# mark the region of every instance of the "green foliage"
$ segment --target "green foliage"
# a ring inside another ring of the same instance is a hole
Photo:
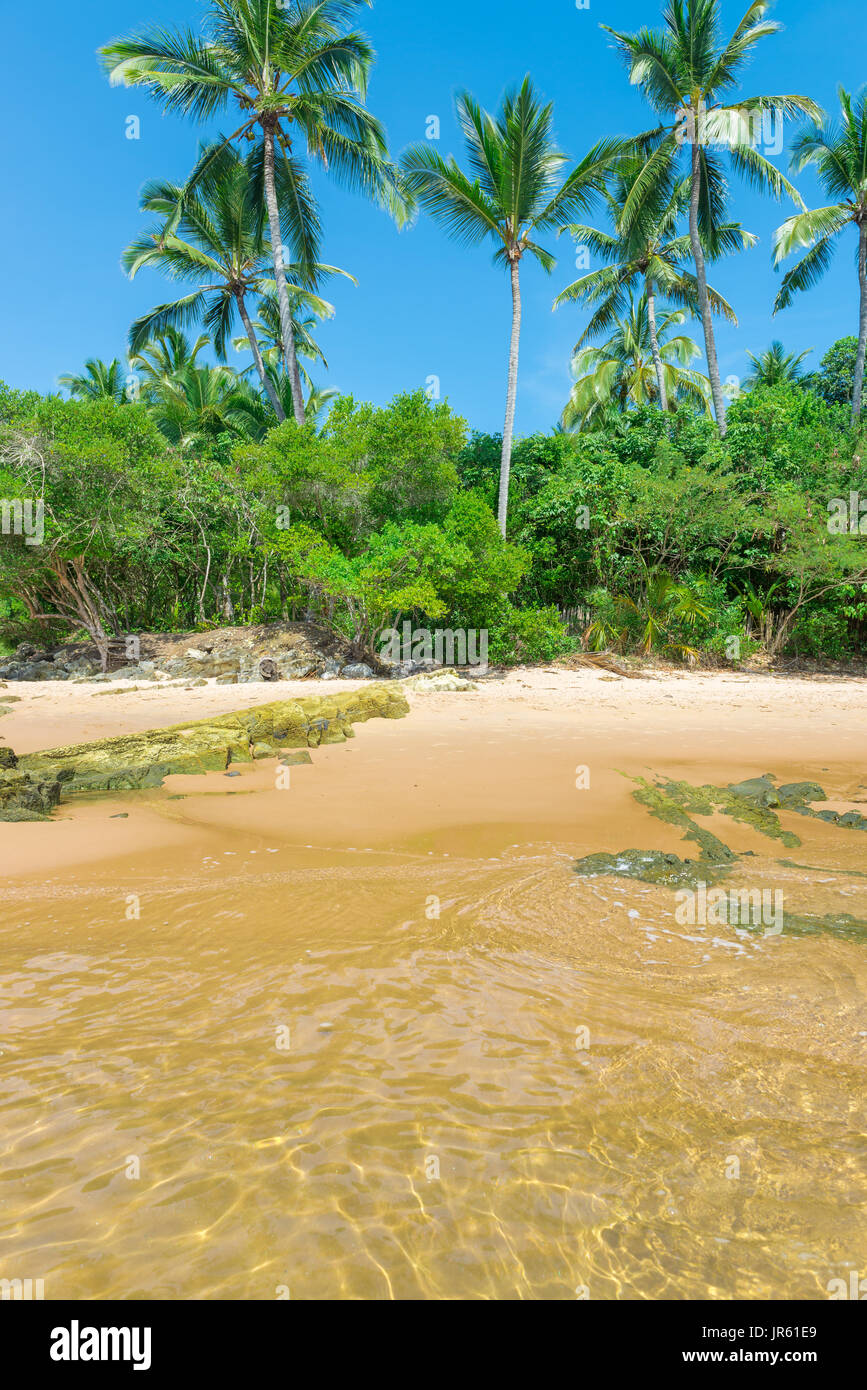
[[[851,402],[854,381],[855,365],[858,341],[854,334],[837,340],[822,357],[819,370],[805,379],[804,384],[824,401],[829,404],[847,405]]]
[[[490,661],[551,660],[575,644],[559,614],[570,609],[569,629],[592,647],[662,654],[680,660],[744,660],[753,650],[844,659],[864,653],[867,634],[867,551],[862,534],[829,530],[829,502],[867,493],[863,440],[845,408],[791,382],[757,389],[733,402],[727,439],[720,441],[712,423],[683,406],[667,416],[651,405],[640,406],[594,433],[531,435],[514,448],[512,539],[503,540],[495,515],[500,438],[467,433],[464,421],[420,391],[399,396],[386,408],[339,397],[322,429],[289,420],[253,443],[226,430],[194,431],[171,446],[146,406],[104,398],[66,401],[0,388],[0,498],[44,500],[45,543],[30,548],[19,535],[0,536],[0,641],[43,640],[82,630],[104,644],[111,633],[312,617],[352,641],[360,657],[378,653],[381,634],[408,619],[419,627],[487,631]]]

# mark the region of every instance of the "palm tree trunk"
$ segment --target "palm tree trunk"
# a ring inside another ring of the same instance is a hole
[[[867,222],[860,222],[859,227],[858,269],[860,292],[859,321],[859,334],[853,379],[852,408],[852,421],[855,425],[860,418],[865,362],[865,352],[867,352]]]
[[[275,173],[275,149],[274,126],[263,123],[264,161],[264,191],[269,220],[277,293],[280,315],[284,365],[291,384],[294,414],[298,425],[305,425],[305,411],[297,365],[293,326],[286,279],[282,237],[276,192]]]
[[[511,259],[511,280],[513,308],[505,423],[504,427],[500,474],[498,508],[498,523],[502,536],[506,537],[511,458],[517,387],[521,315],[522,310],[519,277],[519,259]]]
[[[646,282],[646,289],[648,324],[651,348],[655,369],[659,396],[660,409],[665,413],[668,409],[668,405],[663,366],[659,347],[655,309],[655,290],[652,281],[648,278]]]
[[[705,262],[698,229],[698,210],[701,186],[700,147],[695,140],[691,146],[691,192],[689,214],[689,231],[691,247],[696,270],[699,305],[704,332],[708,372],[719,434],[724,438],[726,431],[726,410],[721,383],[708,294]]]
[[[246,307],[245,298],[242,292],[236,295],[239,313],[253,354],[255,364],[263,386],[267,394],[279,423],[285,422],[285,413],[272,381],[266,370],[256,335]]]

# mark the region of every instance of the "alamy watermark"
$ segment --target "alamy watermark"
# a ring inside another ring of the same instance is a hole
[[[782,889],[737,889],[709,888],[706,883],[700,882],[695,889],[677,890],[675,918],[678,924],[694,926],[699,925],[721,926],[764,927],[764,936],[774,936],[782,934],[784,922]]]
[[[8,1279],[3,1277],[0,1281],[0,1301],[44,1301],[44,1278],[18,1278]]]
[[[41,499],[37,501],[30,499],[0,499],[0,533],[4,536],[24,536],[26,546],[42,546],[44,539],[44,503]]]
[[[408,619],[402,626],[402,630],[388,629],[380,636],[380,658],[386,665],[399,665],[412,662],[434,663],[439,666],[474,666],[484,673],[488,668],[488,629],[482,629],[415,629]]]
[[[843,534],[867,535],[867,496],[863,496],[857,491],[850,491],[848,498],[833,498],[827,504],[828,517],[827,524],[828,533],[836,535]]]
[[[696,144],[706,148],[729,148],[737,146],[749,146],[767,155],[779,155],[783,148],[783,112],[780,108],[748,109],[740,107],[708,109],[703,101],[697,107],[685,106],[678,108],[676,114],[675,137],[678,144]]]

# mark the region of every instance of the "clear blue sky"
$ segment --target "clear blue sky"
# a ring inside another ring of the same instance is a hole
[[[110,88],[94,57],[98,45],[147,21],[196,23],[201,10],[195,0],[139,0],[133,8],[102,0],[73,5],[16,5],[5,13],[2,67],[4,185],[8,200],[0,228],[4,274],[5,329],[0,347],[0,377],[13,385],[52,389],[60,373],[78,369],[87,356],[124,355],[128,325],[138,313],[167,297],[165,282],[148,271],[129,284],[119,268],[119,253],[143,223],[137,199],[143,181],[154,176],[184,177],[193,160],[200,132],[190,123],[163,116],[141,91]],[[600,23],[628,31],[658,20],[659,5],[631,0],[593,0],[582,10],[571,0],[435,0],[379,0],[362,18],[379,54],[369,104],[387,125],[393,153],[424,136],[427,116],[441,116],[441,152],[461,154],[453,116],[453,93],[466,85],[486,106],[496,105],[504,88],[530,71],[540,91],[553,102],[560,146],[576,158],[604,134],[629,134],[650,124],[646,107],[628,83]],[[315,173],[326,232],[324,258],[353,271],[360,283],[333,285],[337,316],[320,334],[332,371],[320,381],[380,403],[436,374],[450,403],[478,429],[501,429],[511,306],[507,278],[491,264],[489,250],[455,247],[426,219],[399,235],[387,217]],[[771,233],[789,211],[735,184],[734,214],[761,239],[756,249],[713,268],[713,279],[739,313],[739,327],[719,329],[722,374],[746,374],[745,349],[759,351],[778,335],[789,349],[815,348],[810,364],[838,337],[857,330],[854,245],[841,245],[826,281],[774,320],[770,312],[778,280],[770,262]],[[774,12],[785,32],[760,43],[743,90],[805,93],[833,111],[838,83],[856,90],[867,77],[864,61],[867,20],[863,0],[837,0],[833,7],[806,0],[781,0]],[[571,241],[548,239],[561,258],[552,277],[528,266],[517,425],[520,434],[551,427],[569,391],[569,353],[584,324],[579,310],[567,308],[551,314],[551,298],[575,275]],[[730,31],[748,0],[725,0],[723,11]],[[813,177],[797,181],[809,207],[821,200]],[[140,116],[141,140],[125,139],[125,118]]]

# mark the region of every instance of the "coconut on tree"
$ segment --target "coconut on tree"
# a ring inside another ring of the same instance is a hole
[[[484,111],[467,91],[457,96],[457,117],[464,138],[467,168],[463,170],[452,155],[445,160],[427,143],[416,144],[406,151],[400,163],[408,188],[423,208],[456,239],[472,246],[490,240],[495,243],[494,263],[509,270],[512,302],[512,323],[498,502],[498,522],[502,535],[506,535],[511,458],[516,401],[522,312],[520,266],[527,255],[550,274],[556,263],[555,257],[535,240],[536,236],[562,227],[589,208],[592,198],[601,191],[615,159],[624,152],[622,141],[601,140],[570,173],[564,176],[568,158],[556,145],[553,132],[553,105],[540,103],[528,76],[518,90],[507,93],[497,116]]]
[[[320,224],[307,173],[308,158],[319,162],[342,183],[376,199],[402,222],[411,208],[388,156],[384,129],[364,104],[374,53],[365,34],[347,27],[365,0],[209,0],[203,20],[204,36],[189,29],[168,30],[160,25],[102,47],[101,57],[112,83],[143,87],[167,109],[205,122],[234,110],[238,126],[204,152],[186,185],[193,189],[225,145],[242,138],[254,144],[269,225],[274,276],[280,311],[284,367],[292,384],[294,418],[303,425],[305,412],[297,374],[286,264],[291,260],[311,269],[319,259]]]
[[[791,154],[791,167],[795,173],[812,166],[828,197],[837,200],[827,206],[798,213],[782,224],[775,234],[774,254],[777,265],[800,248],[810,248],[785,275],[774,305],[774,314],[788,306],[795,294],[818,284],[830,265],[837,240],[852,226],[857,234],[856,262],[859,290],[859,327],[852,385],[851,410],[853,424],[860,419],[867,343],[867,90],[863,90],[854,98],[840,87],[841,120],[819,119],[796,135]]]
[[[634,34],[620,33],[603,24],[627,65],[630,81],[639,88],[660,118],[658,126],[638,137],[638,145],[648,152],[647,169],[623,212],[626,226],[640,207],[645,189],[682,149],[690,162],[689,237],[696,278],[709,375],[719,433],[726,434],[726,408],[718,361],[706,271],[706,250],[718,252],[720,227],[726,224],[728,193],[724,157],[726,153],[732,168],[754,186],[779,198],[786,192],[801,209],[805,204],[792,184],[755,146],[764,113],[775,113],[779,119],[794,115],[818,116],[819,109],[812,100],[800,95],[755,95],[731,100],[742,70],[760,41],[779,32],[782,26],[766,19],[770,0],[754,0],[729,38],[724,37],[719,0],[667,0],[662,30],[643,29]]]

